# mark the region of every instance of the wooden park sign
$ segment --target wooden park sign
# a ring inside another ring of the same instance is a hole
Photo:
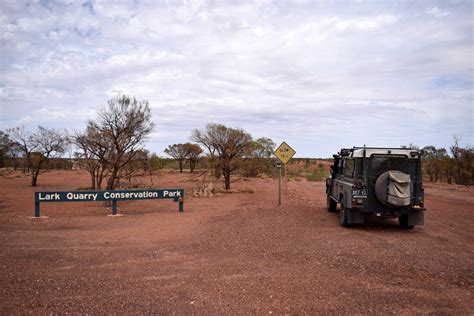
[[[184,212],[184,207],[183,203],[184,199],[184,189],[148,189],[144,190],[119,190],[97,191],[72,191],[50,192],[35,192],[35,217],[40,217],[40,203],[45,202],[77,202],[110,201],[112,202],[112,215],[117,215],[117,201],[124,200],[157,199],[171,199],[179,203],[179,212]]]

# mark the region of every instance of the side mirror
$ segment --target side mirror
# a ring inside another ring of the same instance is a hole
[[[334,172],[334,166],[330,166],[330,174],[332,175]]]

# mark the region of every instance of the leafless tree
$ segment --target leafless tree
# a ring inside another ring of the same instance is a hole
[[[142,148],[145,141],[148,136],[154,128],[154,124],[151,119],[151,112],[148,101],[138,101],[136,98],[124,95],[119,95],[110,99],[104,109],[98,111],[98,119],[88,121],[88,127],[99,134],[99,139],[109,146],[107,156],[110,172],[107,184],[107,190],[114,190],[116,182],[120,177],[120,170],[128,164]]]
[[[204,130],[195,129],[192,133],[191,139],[207,148],[211,158],[216,158],[217,165],[224,175],[225,187],[226,191],[230,189],[230,175],[237,167],[238,157],[242,156],[247,152],[252,140],[252,136],[242,129],[233,129],[220,124],[212,124],[207,124]]]
[[[61,155],[66,149],[69,143],[69,140],[66,132],[42,127],[43,126],[38,126],[38,130],[33,133],[26,131],[24,127],[17,127],[8,129],[12,140],[19,146],[25,157],[28,168],[31,172],[31,186],[37,186],[37,180],[41,169],[46,161],[50,158]]]

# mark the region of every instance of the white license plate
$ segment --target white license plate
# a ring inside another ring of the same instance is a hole
[[[367,190],[365,189],[358,189],[356,190],[352,190],[352,193],[353,197],[367,197]]]

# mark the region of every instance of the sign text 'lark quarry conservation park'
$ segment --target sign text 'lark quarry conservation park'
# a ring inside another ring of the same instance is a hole
[[[112,201],[112,215],[117,215],[116,202],[122,200],[158,199],[171,199],[179,203],[179,211],[183,213],[184,209],[183,201],[184,199],[184,189],[147,189],[145,190],[124,190],[102,191],[73,191],[51,192],[35,192],[35,217],[40,217],[40,202],[78,202],[101,201]]]

